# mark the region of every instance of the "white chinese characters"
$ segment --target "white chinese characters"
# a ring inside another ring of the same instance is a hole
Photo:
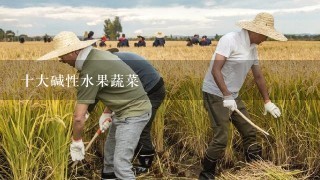
[[[68,87],[66,88],[73,87],[83,86],[86,87],[95,86],[115,88],[130,87],[135,87],[139,86],[140,82],[138,75],[134,74],[123,75],[121,74],[114,74],[109,76],[105,74],[97,75],[97,77],[93,77],[87,74],[83,77],[79,79],[76,74],[69,74],[65,75],[61,74],[51,76],[47,76],[44,74],[40,74],[40,75],[36,77],[32,77],[28,74],[26,74],[25,78],[21,79],[21,80],[25,81],[26,88],[28,88],[33,85],[36,87]]]

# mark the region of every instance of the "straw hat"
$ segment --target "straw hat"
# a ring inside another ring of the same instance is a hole
[[[281,33],[275,30],[274,25],[274,18],[271,14],[267,13],[260,13],[258,14],[257,14],[254,20],[250,21],[240,21],[235,25],[237,25],[244,29],[255,32],[259,34],[262,34],[276,40],[283,41],[287,41],[287,38]]]
[[[96,40],[80,41],[74,32],[62,31],[54,37],[53,42],[54,50],[39,58],[38,60],[47,60],[61,56],[77,50],[82,49],[91,45],[97,41],[97,38]]]
[[[156,38],[163,38],[165,36],[164,33],[160,32],[157,32],[156,34]]]

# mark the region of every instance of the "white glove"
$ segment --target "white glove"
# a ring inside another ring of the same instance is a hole
[[[106,132],[104,131],[108,129],[111,124],[112,120],[112,115],[114,114],[110,113],[102,113],[102,114],[99,120],[99,126],[102,133]]]
[[[270,101],[268,103],[264,104],[265,110],[263,114],[264,115],[268,114],[266,113],[268,112],[275,118],[280,117],[281,113],[279,108],[273,103]]]
[[[90,114],[87,112],[86,111],[85,117],[85,121],[89,118]]]
[[[235,111],[233,110],[237,109],[237,105],[236,102],[232,96],[233,95],[228,95],[230,96],[224,96],[223,106],[228,108],[232,111]]]
[[[72,160],[73,161],[80,161],[84,159],[85,151],[84,143],[83,143],[82,139],[78,141],[76,141],[72,140],[72,142],[70,146],[70,152]]]

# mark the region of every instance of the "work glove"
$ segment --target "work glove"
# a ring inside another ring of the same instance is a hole
[[[99,120],[99,126],[102,133],[103,133],[108,129],[111,124],[112,120],[112,115],[114,114],[110,113],[107,113],[103,112]]]
[[[232,111],[235,111],[233,110],[237,109],[237,105],[235,100],[234,99],[232,95],[228,95],[230,96],[224,96],[223,105],[223,106],[228,108]]]
[[[85,151],[84,143],[83,143],[82,139],[81,139],[77,141],[76,141],[72,139],[72,142],[70,146],[70,152],[72,160],[73,161],[80,161],[84,159]]]
[[[87,112],[86,111],[85,117],[85,121],[89,118],[90,114]]]
[[[263,114],[263,115],[267,115],[267,111],[268,112],[275,118],[280,117],[281,113],[279,108],[273,103],[270,101],[268,103],[264,104],[265,110]]]

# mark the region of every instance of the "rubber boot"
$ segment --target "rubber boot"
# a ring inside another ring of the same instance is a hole
[[[101,180],[117,180],[117,178],[114,172],[110,173],[103,173],[102,171]]]
[[[215,172],[217,160],[210,159],[209,157],[205,156],[202,162],[201,161],[203,168],[203,172],[202,170],[200,174],[199,175],[199,180],[214,180],[215,178]]]
[[[253,161],[263,160],[262,159],[262,149],[263,148],[259,147],[256,149],[248,149],[245,153],[245,158],[248,163],[252,162]]]
[[[135,165],[133,166],[133,170],[136,176],[137,175],[144,173],[148,173],[151,166],[154,158],[154,154],[143,155],[141,154],[137,156],[139,157],[138,158],[140,165]]]

